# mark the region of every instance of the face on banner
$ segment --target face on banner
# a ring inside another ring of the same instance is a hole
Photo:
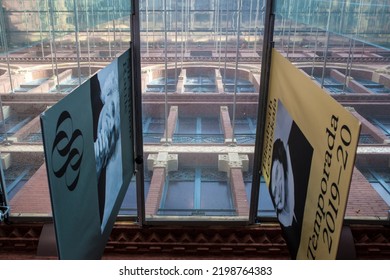
[[[99,213],[101,222],[101,230],[103,232],[119,191],[122,185],[122,167],[122,157],[121,129],[120,106],[120,97],[118,83],[118,63],[116,59],[115,61],[91,78],[91,98],[93,119],[94,137],[94,147],[96,166],[96,170],[98,181]]]
[[[63,259],[93,259],[100,258],[102,254],[134,171],[132,123],[132,106],[130,56],[128,51],[92,77],[55,105],[42,114],[41,119],[44,143],[46,162],[59,256]]]
[[[306,259],[335,259],[337,251],[348,195],[360,129],[360,122],[302,72],[296,68],[280,54],[273,50],[267,111],[262,168],[262,173],[267,184],[289,249],[293,258]]]
[[[305,136],[291,117],[282,102],[279,100],[277,105],[271,162],[271,168],[269,186],[270,194],[276,210],[278,219],[290,241],[289,246],[292,255],[296,255],[299,246],[303,217],[304,208],[308,185],[309,174],[311,167],[313,148]]]

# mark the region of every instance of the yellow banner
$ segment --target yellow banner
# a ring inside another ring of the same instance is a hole
[[[270,79],[262,169],[263,175],[267,184],[292,257],[299,259],[335,259],[336,255],[345,212],[360,130],[360,122],[315,83],[305,74],[294,66],[274,49],[273,49]]]

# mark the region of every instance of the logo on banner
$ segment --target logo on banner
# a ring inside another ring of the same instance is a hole
[[[51,156],[52,158],[52,169],[55,176],[60,179],[63,179],[69,191],[73,191],[77,186],[80,175],[80,168],[83,157],[84,140],[82,132],[78,129],[75,129],[71,115],[68,111],[63,111],[60,115],[57,121],[55,138],[53,143]]]

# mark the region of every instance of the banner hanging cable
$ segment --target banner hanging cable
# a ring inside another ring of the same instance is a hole
[[[257,218],[259,194],[261,173],[261,167],[263,147],[263,141],[265,128],[266,112],[266,108],[268,96],[269,77],[271,61],[271,54],[273,46],[273,35],[275,15],[274,14],[274,0],[267,0],[265,8],[264,36],[263,41],[262,62],[261,67],[260,90],[259,97],[257,126],[255,147],[253,169],[253,174],[250,206],[249,219],[249,223],[253,224],[257,222]]]

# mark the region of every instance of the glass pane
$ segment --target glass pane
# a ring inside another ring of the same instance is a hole
[[[390,46],[389,42],[386,38],[389,34],[388,22],[387,17],[390,12],[390,8],[387,2],[382,0],[358,1],[325,1],[319,0],[301,1],[279,0],[276,3],[276,12],[285,18],[293,20],[300,24],[303,24],[340,34],[347,37],[352,36],[357,39],[379,46],[389,48]],[[383,36],[376,36],[380,34]]]
[[[217,212],[215,213],[221,215],[225,213],[228,215],[232,213],[225,210],[232,210],[231,194],[229,188],[226,183],[218,182],[202,182],[201,197],[201,205],[200,205],[202,209],[211,209]]]
[[[166,209],[170,210],[174,209],[185,210],[192,210],[194,207],[194,186],[187,182],[171,182],[167,188],[166,192],[166,196],[164,200],[162,209]]]
[[[180,174],[189,169],[195,171],[192,180],[181,181],[180,188],[187,184],[193,200],[192,211],[169,213],[174,220],[174,215],[184,215],[191,216],[190,220],[203,219],[205,215],[213,215],[213,220],[218,220],[218,216],[230,216],[235,220],[248,220],[249,204],[247,198],[238,197],[234,188],[244,188],[242,175],[252,163],[248,159],[252,156],[255,137],[260,75],[260,64],[261,38],[263,23],[263,7],[266,1],[243,1],[227,0],[205,1],[198,0],[176,1],[154,1],[146,0],[141,2],[141,20],[143,111],[143,123],[148,125],[148,119],[152,118],[164,120],[164,131],[160,142],[150,140],[150,129],[144,131],[144,144],[145,158],[148,158],[148,169],[155,174],[156,185],[151,196],[162,197],[161,206],[169,202],[170,208],[180,208],[189,195],[183,192],[179,195],[171,195],[172,190],[177,188],[178,181],[172,180],[172,173]],[[159,215],[168,215],[167,210],[160,209],[157,213],[150,214],[145,218],[150,220]],[[230,165],[237,158],[239,170],[231,170]],[[160,167],[165,169],[166,177],[162,179]],[[240,119],[245,119],[245,126],[240,127]],[[241,212],[236,209],[247,209]]]
[[[0,5],[0,60],[2,64],[0,70],[0,150],[7,192],[13,215],[28,213],[38,217],[51,215],[50,200],[47,190],[47,181],[45,169],[41,130],[39,117],[42,112],[57,102],[119,55],[129,48],[130,37],[130,1],[102,1],[84,0],[80,1],[66,0],[62,1],[48,0],[1,0]],[[132,208],[132,215],[136,214],[134,201],[128,204],[126,199],[126,207]],[[130,197],[134,196],[135,187],[131,186],[129,191]],[[26,199],[31,201],[26,205]]]

